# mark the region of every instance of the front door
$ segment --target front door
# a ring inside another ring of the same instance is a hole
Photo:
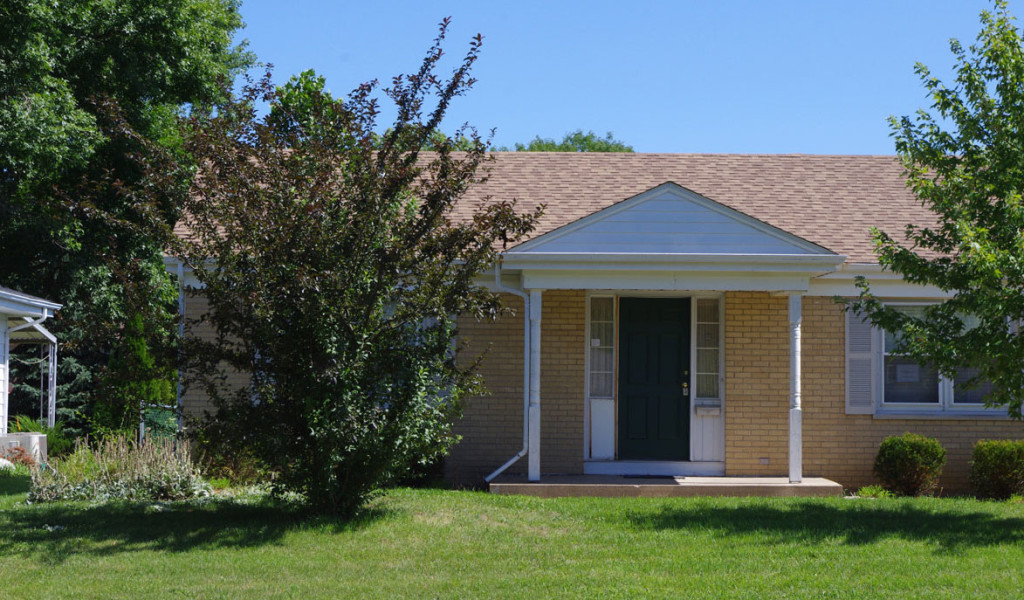
[[[620,336],[618,430],[618,454],[620,460],[660,460],[689,461],[689,396],[690,298],[620,298]]]

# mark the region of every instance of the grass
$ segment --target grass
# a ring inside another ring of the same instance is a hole
[[[81,502],[31,506],[23,504],[25,483],[0,480],[0,588],[4,597],[46,597],[375,598],[625,598],[648,597],[697,598],[1018,598],[1024,586],[1024,504],[954,499],[542,499],[439,490],[393,490],[375,501],[359,518],[347,522],[305,515],[292,505],[270,502],[195,501],[190,503],[89,505]]]

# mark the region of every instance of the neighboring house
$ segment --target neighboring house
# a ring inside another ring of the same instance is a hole
[[[502,466],[532,479],[549,474],[622,474],[826,477],[851,488],[871,483],[873,458],[884,436],[912,431],[938,437],[949,453],[941,484],[948,490],[966,490],[971,449],[978,438],[1024,438],[1024,425],[978,403],[984,390],[962,391],[932,370],[887,354],[892,339],[844,311],[834,297],[855,297],[854,276],[865,275],[878,296],[912,308],[947,297],[937,289],[910,285],[879,268],[873,253],[872,226],[900,236],[906,224],[930,225],[935,219],[905,187],[900,164],[892,157],[780,155],[692,155],[565,153],[497,153],[488,180],[472,189],[455,216],[466,219],[482,201],[516,199],[524,210],[545,203],[546,211],[531,239],[504,251],[499,271],[480,280],[502,293],[515,314],[493,323],[460,318],[459,335],[470,353],[487,352],[481,370],[491,395],[467,400],[457,431],[463,438],[445,463],[446,478],[455,483],[478,485]],[[191,391],[181,400],[193,414],[207,407],[205,398]],[[190,316],[203,309],[201,300],[185,307]]]
[[[9,393],[13,387],[10,378],[10,351],[13,346],[19,344],[43,345],[47,359],[40,388],[46,392],[41,401],[41,419],[50,427],[54,426],[56,395],[56,339],[44,326],[45,321],[60,309],[61,305],[8,288],[0,286],[0,451],[5,450],[9,445],[22,446],[34,454],[38,460],[46,457],[46,436],[35,433],[8,434]]]

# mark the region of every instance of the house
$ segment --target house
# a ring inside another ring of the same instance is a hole
[[[524,209],[545,203],[546,211],[531,239],[504,250],[494,272],[481,274],[480,282],[501,293],[514,314],[489,323],[461,316],[458,334],[471,355],[486,351],[481,373],[491,394],[467,400],[457,431],[463,438],[446,461],[445,475],[453,483],[479,485],[502,472],[537,480],[543,475],[570,474],[784,477],[793,482],[819,475],[851,488],[873,483],[871,469],[878,445],[886,436],[911,431],[938,437],[949,453],[941,485],[948,490],[966,490],[972,444],[980,438],[1024,438],[1023,425],[979,403],[984,390],[961,390],[934,371],[888,353],[892,339],[844,310],[836,297],[856,297],[855,276],[865,276],[878,296],[909,309],[947,297],[941,290],[909,284],[880,268],[873,253],[872,226],[899,235],[908,223],[927,225],[935,219],[905,187],[900,164],[891,156],[859,156],[541,153],[497,153],[486,182],[474,187],[457,209],[455,218],[468,218],[482,201],[516,198]],[[181,398],[188,413],[209,407],[197,391]],[[197,298],[184,312],[203,312],[202,299]]]
[[[612,474],[782,476],[798,482],[805,476],[822,476],[852,488],[877,482],[871,472],[878,445],[886,436],[911,431],[939,438],[949,454],[941,484],[947,490],[966,490],[972,446],[980,438],[1024,438],[1024,425],[980,404],[984,390],[963,391],[934,371],[886,353],[893,339],[843,310],[834,298],[858,296],[853,278],[865,275],[876,295],[908,309],[945,298],[939,289],[911,285],[880,269],[873,253],[872,226],[900,237],[906,224],[930,225],[935,217],[905,188],[901,166],[893,157],[865,156],[512,153],[498,155],[488,182],[472,191],[465,206],[486,197],[517,198],[524,208],[544,203],[548,209],[532,239],[506,250],[494,288],[503,291],[517,315],[491,324],[462,318],[459,333],[472,351],[487,351],[482,371],[491,395],[469,399],[457,431],[464,437],[446,463],[446,476],[457,483],[478,484],[525,448],[527,453],[507,470],[535,479],[544,474]]]
[[[47,359],[40,388],[46,392],[41,409],[41,415],[50,428],[54,425],[56,394],[56,338],[44,326],[45,321],[60,309],[61,305],[8,288],[0,286],[0,452],[10,446],[23,446],[39,460],[46,458],[46,436],[39,433],[8,433],[8,402],[11,385],[9,378],[10,351],[13,345],[24,343],[42,345]]]

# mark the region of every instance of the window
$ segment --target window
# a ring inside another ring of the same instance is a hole
[[[970,389],[964,387],[977,373],[976,369],[960,368],[953,379],[943,376],[933,367],[919,364],[912,359],[895,354],[899,339],[898,335],[874,327],[859,314],[850,312],[846,319],[846,413],[851,414],[866,414],[912,412],[979,412],[995,411],[984,407],[983,399],[991,390],[991,384],[983,383]],[[923,317],[925,304],[893,306],[899,311],[914,317]],[[974,326],[969,320],[968,327]]]
[[[591,297],[590,337],[589,350],[589,372],[590,384],[589,393],[591,398],[614,398],[614,297]]]
[[[695,321],[696,333],[696,398],[701,399],[719,399],[720,347],[720,311],[718,298],[701,299],[696,299],[696,317]]]
[[[882,399],[884,404],[906,404],[918,406],[938,406],[940,402],[940,383],[944,384],[936,368],[928,366],[921,366],[911,358],[894,355],[899,339],[899,335],[883,330],[884,342],[882,346],[883,377],[883,390]],[[896,307],[898,311],[911,317],[920,318],[924,316],[924,305]]]

